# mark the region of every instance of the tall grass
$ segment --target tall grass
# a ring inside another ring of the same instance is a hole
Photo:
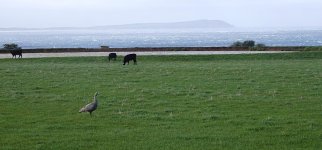
[[[108,63],[104,57],[55,58],[21,59],[6,59],[0,60],[1,85],[0,92],[0,136],[0,149],[321,149],[322,131],[322,92],[322,58],[322,52],[304,52],[302,53],[280,54],[202,56],[150,56],[138,57],[138,65],[122,65],[121,61]],[[89,114],[80,114],[77,110],[92,100],[93,95],[96,91],[100,91],[98,108],[91,118]]]

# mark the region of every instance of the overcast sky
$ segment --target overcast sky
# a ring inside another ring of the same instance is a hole
[[[315,26],[322,26],[322,0],[0,0],[0,27],[51,27],[74,26],[78,27],[102,25],[108,25],[134,23],[155,22],[169,22],[195,20],[203,19],[222,20],[239,27],[251,27],[255,26],[262,27],[292,27]]]

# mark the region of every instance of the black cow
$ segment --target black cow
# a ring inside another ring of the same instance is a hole
[[[134,54],[129,54],[125,56],[123,61],[124,63],[123,64],[124,66],[127,62],[129,65],[129,61],[133,60],[135,65],[137,61],[136,60],[136,56],[138,55]]]
[[[109,53],[108,60],[110,61],[112,59],[115,61],[117,57],[117,54],[115,53]]]
[[[16,58],[16,55],[18,55],[18,58],[22,58],[22,50],[10,50],[11,55],[12,53],[12,58]]]

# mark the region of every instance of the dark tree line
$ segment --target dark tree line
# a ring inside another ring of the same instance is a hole
[[[265,44],[261,44],[261,43],[256,44],[256,42],[252,40],[247,40],[243,42],[239,41],[233,43],[230,47],[242,47],[249,48],[251,50],[264,50],[266,46]]]
[[[18,44],[12,43],[8,44],[4,44],[3,47],[4,50],[21,50],[21,47],[18,46]]]

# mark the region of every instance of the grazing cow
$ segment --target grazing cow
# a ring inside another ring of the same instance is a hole
[[[134,54],[129,54],[125,56],[123,61],[124,63],[123,64],[124,66],[127,62],[129,65],[129,61],[133,60],[135,65],[136,63],[136,56],[138,55]]]
[[[12,53],[12,58],[16,58],[16,55],[18,55],[18,58],[22,58],[22,50],[10,50],[11,55]]]
[[[112,59],[115,61],[117,57],[117,54],[115,53],[109,53],[108,60],[110,61]]]

